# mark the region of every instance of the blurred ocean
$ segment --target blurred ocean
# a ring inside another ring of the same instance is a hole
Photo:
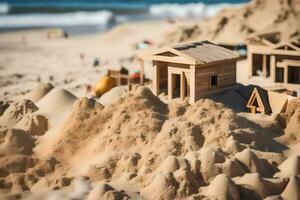
[[[0,0],[0,31],[20,29],[36,28],[55,27],[63,28],[68,32],[72,34],[95,32],[108,29],[114,25],[128,21],[160,19],[169,17],[192,18],[202,18],[212,16],[225,7],[238,6],[250,0],[203,0],[199,1],[191,0],[108,0]]]

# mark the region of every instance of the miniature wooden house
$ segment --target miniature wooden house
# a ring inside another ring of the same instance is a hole
[[[153,91],[156,96],[163,92],[167,93],[169,99],[179,97],[182,99],[188,97],[190,102],[192,103],[201,98],[219,91],[223,90],[236,84],[236,62],[239,57],[238,53],[232,51],[207,41],[193,43],[172,47],[161,48],[140,56],[142,60],[151,60],[153,64]]]
[[[280,33],[276,32],[271,33],[255,34],[249,37],[247,41],[247,54],[249,72],[250,76],[261,76],[266,78],[270,78],[271,82],[283,84],[287,85],[291,85],[300,84],[300,37],[296,37],[287,41],[280,41]]]
[[[128,83],[127,78],[127,77],[129,74],[128,70],[123,67],[119,67],[114,69],[109,69],[107,73],[108,76],[113,79],[115,83],[117,86],[122,85],[126,85]]]
[[[107,76],[113,79],[115,86],[126,85],[127,85],[129,90],[131,90],[132,84],[144,83],[142,82],[145,80],[140,77],[141,71],[140,73],[136,73],[130,74],[128,70],[125,68],[121,66],[117,66],[119,67],[116,67],[108,69]]]

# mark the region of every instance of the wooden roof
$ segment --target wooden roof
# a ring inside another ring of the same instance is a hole
[[[247,39],[247,41],[251,44],[257,44],[270,47],[272,49],[277,50],[275,49],[291,50],[300,52],[300,36],[294,37],[288,40],[280,40],[280,33],[278,32],[271,32],[269,33],[258,33],[250,35]]]
[[[200,41],[202,42],[197,42],[169,47],[160,48],[153,51],[146,52],[146,53],[139,56],[145,60],[155,60],[159,61],[172,62],[186,64],[207,64],[215,62],[223,61],[227,60],[238,59],[239,55],[238,53],[217,45],[208,41]]]

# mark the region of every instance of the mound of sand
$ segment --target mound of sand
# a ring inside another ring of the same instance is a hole
[[[220,102],[227,106],[227,107],[232,109],[236,112],[247,112],[247,108],[246,105],[248,100],[244,97],[236,90],[229,90],[229,91],[222,95],[218,95],[218,98],[215,99],[215,101]]]
[[[42,83],[44,84],[39,84],[38,87],[24,95],[23,97],[24,99],[28,99],[35,103],[41,99],[43,97],[51,90],[54,88],[52,84],[48,83]]]
[[[0,171],[4,174],[2,179],[3,185],[9,195],[19,193],[24,198],[24,191],[30,189],[29,196],[38,199],[49,197],[64,198],[73,198],[75,194],[82,199],[125,199],[129,198],[162,199],[184,199],[190,197],[212,199],[220,196],[224,199],[238,199],[249,195],[248,199],[263,198],[273,195],[280,195],[283,191],[286,183],[281,179],[273,179],[273,174],[279,171],[274,163],[280,164],[280,160],[283,156],[282,152],[285,148],[264,133],[264,129],[242,117],[220,104],[207,99],[203,99],[191,105],[186,102],[176,101],[166,105],[146,87],[138,87],[120,97],[118,101],[106,106],[101,105],[93,98],[82,98],[76,101],[75,97],[60,89],[53,89],[37,103],[41,109],[46,109],[47,102],[55,111],[60,113],[67,108],[71,110],[63,122],[62,126],[54,132],[45,120],[37,118],[44,116],[40,111],[22,115],[19,121],[15,126],[22,129],[23,136],[33,143],[29,146],[23,147],[22,136],[2,134],[5,141],[2,149],[12,149],[10,154],[3,150],[3,156],[0,162]],[[63,108],[55,104],[62,101]],[[88,177],[78,181],[76,177]],[[50,108],[48,112],[55,116]],[[261,174],[246,174],[254,172]],[[43,192],[39,188],[44,188]]]
[[[99,100],[100,103],[105,106],[106,105],[113,104],[111,103],[116,103],[122,95],[124,95],[127,91],[127,89],[123,86],[119,86],[115,87],[110,90],[102,95]]]
[[[9,106],[11,103],[11,101],[0,101],[0,116],[2,116],[4,112]]]
[[[49,127],[48,119],[43,115],[42,115],[34,113],[23,117],[14,127],[14,128],[18,128],[23,130],[27,132],[28,134],[33,135],[37,135],[39,136],[45,134]]]
[[[284,199],[295,200],[299,199],[300,193],[300,182],[299,177],[291,177],[289,181],[289,182],[284,190],[281,195]]]
[[[282,177],[296,176],[300,175],[300,163],[299,156],[291,156],[279,165],[278,168],[281,171],[275,175],[277,176],[284,176]]]
[[[58,88],[54,88],[38,101],[36,102],[37,107],[42,111],[40,112],[51,113],[61,112],[70,108],[76,100],[78,98],[73,95],[73,94],[66,90]]]
[[[244,186],[247,189],[253,190],[256,192],[252,195],[258,195],[259,198],[265,198],[268,196],[277,195],[281,193],[281,189],[280,191],[279,188],[281,185],[281,183],[277,183],[277,184],[271,181],[261,177],[258,173],[253,173],[249,174],[245,174],[243,177],[235,178],[234,177],[234,181],[236,184]],[[280,188],[283,189],[283,188],[284,187]]]
[[[228,199],[235,200],[239,200],[240,198],[240,196],[237,187],[233,181],[227,176],[223,174],[218,174],[213,180],[208,187],[206,192],[205,195],[206,196],[213,198],[220,199],[224,199],[224,200]]]
[[[290,120],[290,119],[294,114],[299,107],[300,109],[300,98],[296,98],[294,99],[293,99],[290,101],[289,102],[286,109],[286,118],[287,124]]]
[[[87,198],[87,200],[103,199],[103,200],[116,199],[126,199],[130,197],[125,193],[120,191],[119,191],[115,189],[111,186],[105,183],[99,183],[95,185],[89,194]]]
[[[275,0],[271,1],[263,0],[254,0],[249,3],[239,8],[229,8],[225,9],[215,16],[209,19],[200,22],[192,26],[183,26],[179,27],[173,32],[166,36],[166,40],[164,40],[163,45],[169,45],[189,41],[210,40],[217,43],[230,44],[240,44],[244,42],[248,35],[255,32],[272,31],[278,31],[282,33],[282,40],[299,35],[300,31],[300,12],[298,0]]]
[[[242,165],[247,172],[255,173],[255,172],[260,174],[265,177],[273,177],[274,173],[278,170],[275,167],[268,163],[268,161],[263,159],[258,158],[250,149],[246,149],[242,151],[236,154],[235,153],[235,158],[239,160],[243,165]]]
[[[287,124],[287,126],[285,130],[286,133],[291,133],[295,135],[298,135],[300,130],[300,107],[296,109],[294,113],[289,120]]]
[[[53,156],[67,168],[69,173],[75,175],[86,175],[95,180],[115,181],[119,179],[130,182],[140,189],[141,195],[155,199],[160,198],[177,198],[197,194],[198,188],[213,180],[221,171],[231,177],[241,176],[249,170],[240,160],[228,157],[220,148],[227,146],[231,152],[239,151],[247,147],[251,147],[253,140],[259,140],[262,136],[262,130],[245,119],[238,116],[231,110],[209,100],[201,100],[191,106],[185,102],[167,105],[162,102],[147,88],[139,87],[119,99],[116,103],[103,107],[93,99],[82,99],[77,102],[65,123],[53,148]],[[263,176],[271,176],[265,171],[271,169],[268,163],[253,155],[248,159],[255,171],[263,172]],[[239,147],[228,147],[227,140],[234,140],[239,143]],[[269,142],[276,146],[276,142],[269,138],[263,137],[265,141]],[[250,131],[251,135],[247,137],[243,136]],[[261,145],[261,150],[265,150],[265,146]],[[260,144],[255,147],[260,149]],[[251,164],[257,165],[257,169]],[[153,190],[158,191],[153,194]]]
[[[10,130],[1,131],[0,134],[1,139],[0,144],[0,155],[15,154],[24,154],[28,155],[32,153],[32,149],[34,146],[34,140],[24,131],[20,129],[8,129]]]
[[[300,140],[300,136],[299,138],[300,132],[300,107],[298,107],[294,112],[293,110],[293,115],[289,118],[287,118],[288,122],[287,121],[287,125],[284,131],[285,131],[285,135],[281,136],[278,140],[279,141],[286,144],[291,144],[298,143]],[[287,114],[288,116],[290,115],[288,114]]]
[[[17,122],[21,121],[24,116],[32,113],[38,110],[38,108],[32,101],[28,100],[19,100],[17,101],[11,102],[2,115],[1,117],[0,115],[0,126],[3,128],[8,128],[14,126]]]

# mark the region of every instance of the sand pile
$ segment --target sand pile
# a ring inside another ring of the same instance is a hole
[[[291,156],[278,166],[278,168],[280,171],[275,176],[283,177],[287,177],[300,175],[300,161],[299,156]]]
[[[20,129],[10,129],[8,130],[2,131],[0,135],[1,137],[0,152],[1,155],[14,154],[24,154],[29,155],[32,153],[32,149],[34,146],[34,140],[24,131]]]
[[[216,176],[210,184],[205,192],[205,196],[209,197],[213,199],[215,198],[222,199],[226,199],[239,200],[240,198],[240,196],[237,187],[233,181],[227,176],[223,174],[220,174]]]
[[[288,104],[286,110],[286,118],[287,124],[290,120],[290,119],[294,114],[299,107],[300,109],[300,98],[294,98],[296,99],[292,99]]]
[[[282,33],[282,40],[299,35],[300,31],[300,9],[298,0],[275,0],[271,1],[265,0],[254,0],[240,8],[228,8],[223,10],[216,16],[189,27],[180,27],[176,30],[167,36],[164,45],[173,44],[193,40],[210,40],[217,43],[230,44],[238,44],[243,43],[248,35],[255,32],[272,31],[278,31]]]
[[[55,87],[51,84],[49,83],[45,84],[47,83],[44,83],[40,84],[33,90],[24,95],[23,99],[28,99],[35,103],[38,101],[47,94],[50,90],[54,88]]]
[[[19,100],[9,103],[9,106],[6,105],[6,108],[0,117],[0,127],[5,128],[9,128],[13,126],[18,122],[22,120],[23,117],[34,112],[38,110],[38,108],[32,101],[28,100],[24,99],[26,100]]]
[[[43,112],[48,113],[54,113],[61,112],[71,107],[77,98],[71,93],[66,90],[59,88],[55,88],[53,89],[52,89],[43,97],[38,101],[36,103],[37,107]]]
[[[10,195],[12,199],[17,199],[18,195],[14,196],[21,192],[27,191],[35,184],[47,174],[54,172],[56,162],[53,158],[44,160],[36,157],[33,153],[33,149],[35,145],[35,140],[28,133],[21,129],[9,129],[1,132],[0,133],[1,140],[0,145],[0,188],[2,192],[6,191],[10,191]]]
[[[49,128],[48,118],[47,118],[43,115],[34,113],[23,117],[14,127],[14,128],[18,128],[23,130],[27,132],[29,134],[35,136],[33,135],[37,135],[39,136],[45,134],[46,132]]]
[[[234,179],[235,183],[241,186],[244,186],[244,188],[250,190],[254,190],[255,192],[251,195],[255,196],[258,195],[258,198],[265,198],[269,196],[276,195],[280,194],[283,189],[284,189],[285,185],[285,184],[284,180],[278,180],[274,179],[274,180],[271,179],[269,180],[265,178],[261,177],[261,175],[257,173],[253,173],[249,174],[246,174],[242,177],[238,177]]]
[[[121,96],[125,94],[125,93],[129,91],[125,88],[127,87],[121,86],[116,86],[118,87],[113,87],[112,89],[105,93],[100,97],[99,102],[103,105],[108,105],[114,103],[116,103]]]
[[[280,141],[282,143],[289,144],[298,143],[300,140],[300,98],[297,98],[292,100],[288,103],[287,108],[285,113],[281,115],[282,120],[283,120],[286,125],[285,131],[285,135],[284,135],[276,140]]]
[[[275,172],[277,171],[276,168],[266,161],[266,160],[258,158],[251,150],[247,149],[246,149],[241,152],[235,154],[235,158],[239,160],[244,168],[248,172],[254,173],[256,172],[264,176],[265,177],[272,177]]]
[[[199,188],[210,183],[219,173],[223,173],[230,177],[242,176],[249,172],[261,172],[264,177],[271,177],[278,169],[274,169],[268,161],[258,158],[255,154],[230,157],[227,152],[235,152],[247,148],[254,148],[262,153],[267,149],[272,150],[272,147],[280,152],[281,145],[264,135],[262,130],[244,118],[238,116],[231,110],[226,108],[221,105],[210,100],[201,100],[191,106],[186,103],[175,102],[168,105],[161,102],[149,89],[141,87],[123,96],[118,102],[104,107],[93,99],[81,99],[75,105],[72,112],[64,124],[56,144],[52,147],[53,151],[52,155],[62,164],[61,173],[65,173],[71,177],[81,175],[90,177],[92,181],[99,180],[106,182],[111,182],[112,187],[117,186],[118,190],[124,190],[128,193],[140,192],[140,196],[152,199],[165,198],[163,199],[181,198],[198,194]],[[124,188],[124,184],[130,182],[133,188]],[[50,183],[54,184],[51,177],[46,176]],[[239,143],[239,148],[231,144],[235,142]],[[275,152],[273,156],[281,156]],[[223,152],[223,148],[229,151]]]
[[[299,177],[292,177],[289,181],[289,182],[286,187],[284,191],[282,192],[281,197],[283,197],[283,199],[286,199],[295,200],[299,199],[300,193],[300,181]]]
[[[104,106],[92,98],[82,98],[76,101],[73,96],[62,90],[53,89],[39,101],[49,102],[49,107],[59,99],[63,99],[64,105],[71,106],[72,110],[57,133],[51,131],[51,139],[44,139],[45,135],[49,135],[51,128],[41,120],[36,124],[37,116],[43,116],[42,112],[38,110],[28,115],[24,115],[17,124],[20,129],[10,129],[0,133],[4,142],[0,144],[0,150],[3,155],[0,168],[3,175],[0,180],[8,195],[29,195],[30,199],[64,198],[69,199],[76,197],[80,199],[139,199],[184,199],[189,197],[213,199],[217,197],[221,199],[259,199],[274,195],[280,196],[284,191],[290,176],[275,176],[281,173],[297,175],[298,162],[287,160],[281,164],[285,158],[281,152],[286,148],[274,140],[259,126],[238,115],[221,104],[207,99],[203,99],[190,106],[187,102],[173,102],[169,104],[164,103],[147,88],[139,87],[124,95],[115,103]],[[290,182],[290,190],[296,190],[294,181]],[[56,112],[64,110],[54,105]],[[40,153],[46,148],[47,154]],[[27,194],[22,191],[31,190]],[[28,121],[29,115],[33,118]],[[50,94],[54,91],[57,95]],[[39,106],[42,110],[45,106]]]

